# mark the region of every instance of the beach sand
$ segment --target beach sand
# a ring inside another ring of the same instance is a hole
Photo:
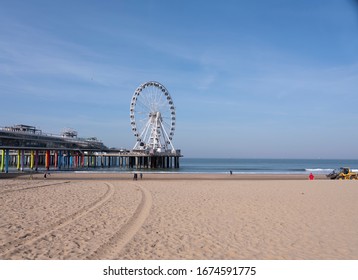
[[[358,259],[358,181],[339,181],[327,180],[322,177],[310,182],[305,176],[265,175],[163,174],[144,174],[143,180],[132,181],[132,174],[53,173],[45,180],[41,174],[34,175],[32,179],[27,175],[0,180],[0,259],[166,259],[299,259]]]

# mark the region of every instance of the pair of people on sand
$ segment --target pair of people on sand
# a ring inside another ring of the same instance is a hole
[[[134,173],[133,180],[137,180],[138,176],[137,173]],[[140,174],[140,179],[144,178],[143,177],[143,175],[141,172]]]

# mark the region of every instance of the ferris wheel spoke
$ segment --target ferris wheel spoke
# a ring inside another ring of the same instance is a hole
[[[165,104],[163,101],[164,101],[164,100],[162,92],[157,91],[157,103],[159,108],[166,105]]]
[[[175,125],[175,120],[170,119],[167,119],[163,120],[164,123],[170,127],[171,126],[173,126],[173,122]]]
[[[153,104],[156,104],[156,94],[155,87],[150,87],[148,90],[149,93],[148,98],[149,96],[151,100],[149,101]]]
[[[148,120],[141,134],[139,135],[141,136],[146,135],[148,130],[150,127],[150,120]]]
[[[171,129],[172,125],[170,123],[163,121],[161,123],[162,127],[164,127],[164,129],[169,130]]]
[[[165,111],[167,112],[163,112],[162,117],[164,119],[170,119],[171,117],[171,112],[169,111]]]
[[[161,100],[161,102],[158,102],[158,107],[165,109],[167,106],[167,102],[165,100]]]
[[[142,112],[136,112],[138,117],[140,118],[147,119],[149,114],[150,113],[146,112],[140,111]]]
[[[155,107],[156,111],[159,111],[159,109],[160,95],[157,89],[156,88],[154,89],[153,87],[153,95],[154,103],[156,107],[156,109]]]
[[[151,99],[150,101],[150,95],[146,94],[143,94],[143,99],[146,104],[148,104],[148,107],[150,112],[153,111],[153,103]]]
[[[162,126],[165,131],[169,133],[171,132],[170,127],[168,127]]]
[[[145,110],[146,108],[149,113],[151,111],[150,107],[143,102],[139,100],[137,100],[138,104],[139,105],[145,108]]]

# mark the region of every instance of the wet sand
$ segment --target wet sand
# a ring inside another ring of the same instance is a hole
[[[25,175],[0,180],[0,259],[209,259],[358,259],[358,181],[332,181],[319,176],[313,181],[309,181],[305,175],[269,175],[187,174],[144,174],[143,180],[132,181],[132,174],[104,173],[100,174],[78,173],[53,173],[44,179],[43,174]]]

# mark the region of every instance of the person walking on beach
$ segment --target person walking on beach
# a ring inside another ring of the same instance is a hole
[[[143,176],[142,172],[141,174],[140,172],[140,178],[142,181]]]
[[[138,174],[134,173],[133,180],[137,180],[137,175]]]
[[[314,180],[314,175],[311,173],[310,172],[309,179],[310,180]]]

